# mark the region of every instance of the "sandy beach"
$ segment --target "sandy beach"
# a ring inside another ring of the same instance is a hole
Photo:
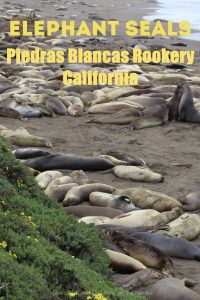
[[[100,182],[109,184],[120,188],[124,188],[142,186],[152,190],[158,191],[177,198],[199,189],[200,185],[200,156],[199,152],[200,142],[200,128],[199,124],[192,124],[177,122],[171,122],[165,125],[153,128],[148,128],[134,131],[130,126],[124,125],[115,125],[91,124],[86,122],[89,118],[88,114],[84,112],[83,116],[76,118],[69,116],[65,117],[30,119],[24,121],[0,117],[0,124],[12,129],[23,127],[33,134],[47,138],[55,145],[51,152],[60,153],[70,153],[89,156],[99,150],[118,150],[136,155],[146,161],[148,166],[156,172],[162,173],[165,179],[163,183],[157,184],[153,184],[135,183],[130,181],[119,179],[108,173],[103,174],[96,172],[94,173],[86,172],[91,182]],[[132,1],[124,0],[116,1],[112,0],[100,1],[89,0],[81,1],[50,1],[46,0],[42,1],[22,1],[16,0],[12,2],[1,0],[1,4],[0,15],[4,13],[5,7],[11,7],[15,10],[15,5],[34,9],[38,15],[46,18],[57,19],[74,18],[78,21],[84,19],[90,22],[94,16],[98,18],[107,20],[116,19],[120,20],[122,26],[128,20],[133,19],[137,21],[155,10],[157,3],[153,0],[144,0]],[[199,70],[200,42],[186,39],[182,40],[178,38],[168,39],[155,38],[142,40],[143,44],[147,46],[152,45],[162,45],[171,49],[187,49],[196,51],[195,64],[191,67],[194,71]],[[124,49],[142,41],[131,38],[124,36],[121,31],[119,36],[114,38],[108,38],[102,43],[88,43],[87,48],[94,49]],[[199,262],[186,260],[174,259],[175,273],[178,278],[189,278],[195,280],[199,280],[200,274]],[[187,43],[186,47],[179,48],[170,44],[180,42]],[[200,293],[200,282],[194,289]],[[200,238],[194,242],[200,246]]]

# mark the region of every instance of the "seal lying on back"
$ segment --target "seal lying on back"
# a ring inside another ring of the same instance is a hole
[[[114,164],[104,159],[89,157],[84,157],[69,155],[50,154],[44,157],[34,159],[27,162],[26,161],[26,165],[30,167],[39,171],[42,171],[58,169],[80,170],[87,171],[103,171],[114,167]]]
[[[181,300],[179,299],[186,300],[200,300],[200,296],[188,288],[186,288],[192,286],[196,283],[192,282],[192,283],[186,279],[182,280],[180,280],[176,278],[167,278],[161,280],[154,285],[150,296],[150,300],[161,300],[159,299],[166,300]]]
[[[12,152],[18,160],[19,159],[28,159],[38,157],[45,156],[51,153],[48,153],[50,152],[41,149],[33,148],[24,148],[20,149],[17,149],[13,151]]]
[[[106,207],[99,207],[82,205],[78,205],[74,206],[64,207],[65,212],[71,214],[80,218],[88,216],[102,216],[110,218],[114,218],[114,217],[118,216],[123,213],[123,212],[117,209]]]
[[[191,193],[188,195],[184,197],[182,197],[179,199],[178,199],[182,205],[183,209],[183,210],[187,211],[191,211],[195,210],[200,209],[200,190],[196,190],[198,191]]]
[[[170,257],[159,249],[144,242],[120,233],[118,231],[114,231],[106,230],[107,238],[112,242],[118,246],[127,254],[136,259],[137,259],[145,265],[149,267],[152,267],[161,270],[164,275],[169,276],[174,275],[173,267],[173,263]]]
[[[188,241],[182,238],[165,235],[157,234],[158,233],[142,232],[138,232],[136,233],[130,235],[130,236],[148,243],[149,244],[156,247],[165,252],[169,255],[175,257],[179,258],[196,260],[200,261],[200,248]]]

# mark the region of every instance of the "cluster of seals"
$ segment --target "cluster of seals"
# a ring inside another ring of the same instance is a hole
[[[169,120],[179,120],[183,122],[196,123],[200,123],[200,112],[195,108],[194,104],[192,91],[188,83],[179,83],[174,94],[169,103]]]

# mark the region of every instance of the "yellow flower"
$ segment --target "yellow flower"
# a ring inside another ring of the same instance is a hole
[[[17,255],[11,251],[9,251],[9,255],[15,258],[17,258]]]
[[[31,221],[32,219],[32,217],[31,216],[27,216],[27,219]]]
[[[20,215],[25,216],[25,213],[23,212],[21,212]]]
[[[37,227],[37,225],[35,223],[31,222],[31,223],[33,227]]]
[[[75,292],[69,292],[68,295],[70,298],[73,298],[77,296],[79,294]]]
[[[101,294],[95,294],[94,296],[94,300],[106,300],[108,299]]]
[[[92,300],[92,297],[91,296],[87,296],[87,300]]]
[[[4,249],[8,248],[6,247],[8,246],[6,241],[2,241],[0,244],[0,247]]]

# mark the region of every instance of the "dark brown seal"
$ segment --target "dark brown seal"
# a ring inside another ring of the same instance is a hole
[[[109,240],[110,240],[118,246],[127,254],[136,259],[137,259],[142,262],[146,266],[158,269],[162,271],[162,273],[168,277],[170,276],[174,276],[173,265],[173,263],[170,257],[165,253],[159,249],[149,244],[129,236],[121,233],[117,231],[110,230],[106,230],[106,233]]]

